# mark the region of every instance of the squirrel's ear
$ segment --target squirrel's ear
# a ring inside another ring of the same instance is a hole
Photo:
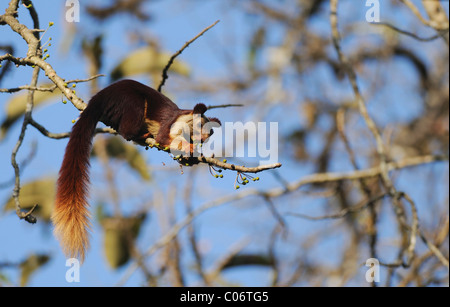
[[[215,118],[209,118],[208,117],[209,121],[218,123],[220,126],[222,125],[219,119]]]
[[[200,103],[196,105],[195,106],[193,110],[193,114],[198,114],[203,115],[207,110],[207,106],[202,103]]]

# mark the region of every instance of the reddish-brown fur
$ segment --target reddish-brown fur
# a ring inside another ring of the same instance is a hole
[[[170,127],[180,116],[193,113],[202,114],[207,110],[203,104],[197,104],[193,110],[181,110],[169,98],[149,87],[133,80],[122,80],[107,87],[93,96],[88,105],[73,128],[66,150],[57,183],[57,192],[54,212],[52,216],[54,227],[54,232],[60,241],[65,254],[70,257],[79,257],[82,262],[89,244],[89,233],[90,226],[88,205],[89,167],[89,159],[92,142],[97,122],[101,121],[114,129],[127,140],[131,140],[144,145],[145,139],[151,137],[163,146],[170,146],[171,140],[169,136]],[[161,126],[157,135],[150,135],[145,119],[155,121]],[[216,118],[208,120],[219,122]]]

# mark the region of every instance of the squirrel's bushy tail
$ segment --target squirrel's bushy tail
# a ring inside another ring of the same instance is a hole
[[[67,257],[74,258],[78,258],[82,263],[89,245],[90,216],[87,202],[89,181],[89,169],[90,165],[89,160],[92,143],[96,125],[100,118],[95,109],[88,106],[81,115],[78,121],[74,126],[67,146],[57,182],[57,188],[55,206],[52,217],[52,221],[54,225],[54,234],[59,240],[62,248]]]

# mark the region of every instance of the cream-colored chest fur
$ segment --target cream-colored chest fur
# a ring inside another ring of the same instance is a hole
[[[193,126],[193,118],[192,114],[188,114],[186,115],[182,115],[179,117],[177,119],[171,127],[170,130],[169,135],[170,139],[174,139],[179,136],[183,134],[183,132],[187,134],[187,135],[191,135],[192,134]]]
[[[147,131],[154,137],[152,138],[156,138],[157,134],[158,134],[160,129],[160,125],[157,121],[153,120],[145,119],[145,122],[147,126]]]

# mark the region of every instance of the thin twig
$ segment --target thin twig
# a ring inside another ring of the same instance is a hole
[[[427,246],[429,249],[438,259],[448,270],[449,268],[449,261],[442,253],[436,245],[426,238],[425,234],[421,231],[420,234],[420,236],[422,240]]]
[[[194,221],[193,223],[188,224],[187,228],[188,236],[191,249],[195,259],[195,269],[203,281],[205,286],[211,286],[211,283],[203,268],[203,258],[197,242],[197,233]],[[187,214],[191,214],[193,210],[192,198],[192,194],[194,190],[194,179],[196,174],[196,170],[195,168],[191,170],[189,178],[186,182],[184,193],[183,197],[185,202],[186,212]]]
[[[357,75],[351,64],[345,56],[340,45],[340,36],[338,28],[338,16],[337,14],[338,0],[331,0],[330,22],[332,33],[332,40],[340,62],[350,81],[360,113],[364,120],[368,128],[375,140],[378,157],[380,161],[379,166],[381,171],[380,176],[385,187],[390,194],[394,195],[393,200],[393,205],[398,221],[401,226],[400,229],[407,227],[406,219],[402,204],[401,204],[399,195],[404,195],[404,193],[398,192],[390,179],[387,165],[388,163],[387,151],[379,131],[374,121],[370,116],[367,109],[365,100],[358,85]],[[411,209],[413,213],[413,223],[411,228],[412,230],[409,244],[407,249],[402,249],[401,254],[406,251],[408,254],[407,266],[411,262],[415,252],[410,249],[415,247],[415,245],[417,230],[417,213],[414,204],[411,199]]]
[[[380,22],[378,23],[371,23],[371,25],[379,26],[379,25],[388,27],[389,28],[397,32],[411,37],[419,41],[424,42],[428,42],[432,41],[441,37],[441,35],[435,35],[430,37],[426,37],[424,38],[417,35],[413,33],[400,29],[393,25],[389,23],[385,22]],[[448,34],[448,29],[446,31]]]
[[[202,156],[197,158],[199,162],[203,162],[212,165],[225,169],[237,171],[243,173],[256,173],[261,172],[266,170],[279,168],[283,165],[280,163],[276,163],[267,165],[263,165],[256,167],[248,167],[232,164],[214,159],[216,158]]]
[[[314,221],[330,219],[339,219],[344,217],[351,213],[354,213],[359,212],[367,208],[382,199],[389,195],[388,193],[384,193],[369,200],[369,201],[365,200],[361,202],[357,205],[353,207],[349,207],[344,209],[339,212],[334,214],[315,217],[310,216],[298,213],[290,212],[288,212],[284,215],[291,216],[292,216]]]
[[[25,86],[21,86],[14,88],[4,89],[0,89],[0,92],[7,93],[14,93],[23,90],[30,90],[46,92],[52,92],[54,91],[58,88],[57,85],[53,85],[49,87],[34,87],[27,85],[23,85]],[[84,79],[77,79],[66,81],[67,84],[76,83],[87,82],[97,78],[106,75],[100,74],[98,74],[91,77]]]
[[[363,97],[359,88],[355,71],[342,51],[340,43],[340,36],[338,28],[338,19],[337,12],[338,0],[331,0],[331,7],[330,20],[332,31],[332,40],[342,66],[348,77],[350,82],[361,114],[368,128],[371,132],[375,139],[377,152],[380,159],[380,167],[382,171],[381,175],[384,183],[389,191],[390,190],[394,187],[387,174],[387,170],[386,166],[387,160],[386,150],[383,141],[375,123],[369,115],[364,98]],[[390,191],[393,195],[396,191]]]
[[[414,257],[414,253],[416,244],[416,239],[418,231],[419,225],[419,220],[418,215],[417,208],[414,202],[411,197],[407,194],[406,193],[402,193],[402,197],[410,204],[412,215],[412,223],[410,231],[410,236],[409,245],[407,251],[408,259],[407,257],[406,263],[408,267],[411,263]]]
[[[376,249],[378,236],[377,223],[378,214],[375,206],[375,202],[371,202],[368,204],[370,213],[370,218],[368,222],[369,226],[368,227],[369,240],[370,252],[371,258],[377,258],[377,254]],[[347,137],[345,133],[345,108],[339,108],[336,114],[336,123],[337,129],[341,138],[344,143],[347,153],[349,154],[350,160],[355,170],[359,170],[355,154],[351,147],[350,142]],[[367,199],[372,199],[372,193],[365,179],[361,179],[358,181],[360,189]],[[375,282],[372,282],[372,286],[375,287],[376,286]]]
[[[268,197],[264,197],[264,199],[270,211],[276,220],[278,221],[279,225],[283,232],[283,236],[286,237],[288,233],[287,225],[284,219],[280,213],[277,210],[271,198]]]
[[[425,19],[420,12],[420,10],[416,7],[414,3],[409,0],[399,0],[404,3],[420,21],[425,25],[436,29],[437,30],[448,30],[448,26],[446,29],[445,27],[443,28],[439,25],[432,21]]]
[[[165,82],[168,78],[168,74],[167,73],[170,67],[173,63],[176,57],[180,55],[189,45],[201,36],[207,31],[216,25],[220,20],[217,20],[216,22],[206,28],[196,36],[192,39],[185,43],[183,47],[178,51],[174,54],[172,55],[167,64],[164,68],[162,74],[162,78],[161,82],[158,87],[158,92],[161,92],[162,87],[164,86]]]
[[[17,216],[21,219],[25,219],[29,223],[36,223],[36,218],[31,215],[36,208],[37,204],[32,207],[32,209],[27,212],[23,212],[21,208],[19,199],[20,189],[20,168],[16,160],[17,154],[23,142],[25,136],[25,132],[31,118],[31,114],[33,109],[34,101],[34,91],[30,90],[28,94],[26,109],[21,131],[19,138],[12,152],[11,157],[11,163],[14,169],[15,175],[15,183],[12,196],[15,202]],[[33,71],[31,83],[32,86],[36,86],[38,79],[40,69],[36,67]]]
[[[36,154],[37,150],[37,142],[33,141],[31,145],[31,149],[29,153],[26,158],[23,159],[20,164],[21,165],[20,170],[20,172],[24,172],[23,171],[29,164],[34,158]],[[15,184],[15,176],[13,176],[10,180],[0,183],[0,189],[2,189],[8,187]]]
[[[173,160],[176,160],[182,165],[190,166],[201,163],[205,163],[216,166],[220,168],[239,172],[240,173],[256,173],[264,171],[271,169],[275,169],[280,167],[283,165],[280,163],[276,163],[268,165],[261,165],[257,167],[247,167],[228,163],[224,160],[221,161],[213,157],[207,157],[199,154],[192,156],[181,156]],[[158,144],[157,144],[155,139],[149,138],[144,141],[149,147],[153,148],[170,153],[170,148],[163,148]]]
[[[47,137],[54,139],[61,139],[70,137],[70,132],[57,133],[53,133],[47,130],[45,127],[38,123],[32,118],[29,120],[29,124],[36,128],[42,134]],[[115,135],[118,133],[113,129],[108,127],[103,127],[105,128],[96,128],[95,130],[95,134],[105,133]]]
[[[20,188],[20,168],[17,162],[16,157],[25,136],[25,132],[29,122],[33,108],[34,102],[34,91],[30,90],[27,97],[27,101],[24,119],[22,125],[21,132],[14,148],[11,154],[11,164],[14,170],[15,178],[15,182],[12,196],[14,200],[16,209],[16,213],[19,218],[25,220],[30,223],[35,223],[36,219],[32,214],[38,204],[36,204],[27,212],[22,211],[19,200]],[[4,23],[10,25],[11,28],[17,32],[20,30],[14,28],[13,26],[18,24],[16,17],[18,6],[18,0],[11,0],[8,7],[5,11],[5,14],[0,16],[0,24]],[[34,44],[28,44],[28,56],[40,57],[39,50],[38,33],[27,32],[25,33]],[[40,69],[36,67],[33,71],[30,84],[34,87],[37,85],[39,73]],[[39,28],[39,22],[34,7],[30,12],[35,28]],[[1,56],[0,59],[0,60],[5,56]]]
[[[219,258],[207,274],[209,280],[216,280],[219,275],[221,271],[225,268],[228,263],[230,263],[231,259],[240,253],[251,241],[249,238],[244,238],[237,242],[232,245],[227,253]]]
[[[7,60],[17,65],[23,65],[27,66],[38,67],[45,71],[46,75],[61,91],[74,106],[80,111],[85,109],[86,105],[82,99],[78,97],[74,91],[66,86],[66,82],[59,76],[51,65],[43,59],[39,48],[40,46],[40,41],[36,37],[39,32],[35,32],[19,22],[15,17],[18,1],[11,1],[9,6],[4,15],[0,15],[0,24],[7,24],[24,39],[28,46],[27,56],[24,58],[19,58],[9,54],[0,56],[0,61]]]

